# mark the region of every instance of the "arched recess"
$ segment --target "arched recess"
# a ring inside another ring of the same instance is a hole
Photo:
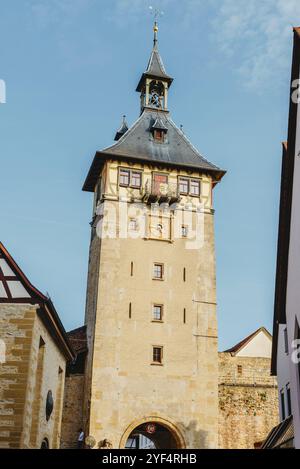
[[[161,417],[155,416],[148,416],[150,417],[145,417],[136,420],[129,425],[126,429],[121,438],[119,446],[120,449],[124,449],[126,445],[128,439],[132,432],[138,427],[144,424],[151,423],[155,423],[160,425],[164,427],[171,433],[173,437],[176,442],[176,449],[186,449],[186,444],[184,438],[181,432],[175,424],[169,420]]]

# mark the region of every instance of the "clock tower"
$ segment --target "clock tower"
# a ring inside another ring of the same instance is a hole
[[[168,93],[173,80],[167,73],[158,49],[158,27],[155,21],[153,47],[147,68],[140,78],[137,89],[141,96],[140,115],[136,122],[131,126],[124,120],[116,135],[114,144],[96,153],[83,188],[94,195],[85,322],[87,331],[88,353],[85,377],[84,423],[86,435],[93,436],[101,447],[126,448],[218,448],[218,367],[213,192],[224,175],[223,171],[203,157],[173,121],[169,112]]]

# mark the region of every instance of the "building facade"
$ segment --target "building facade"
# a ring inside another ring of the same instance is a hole
[[[277,381],[275,377],[270,376],[272,337],[265,328],[261,328],[230,349],[219,353],[219,449],[253,449],[260,446],[274,426],[278,425],[279,420],[278,403],[278,392]]]
[[[74,355],[67,338],[66,334],[51,300],[44,295],[32,285],[3,245],[0,242],[0,425],[0,448],[26,448],[30,449],[47,448],[59,448],[60,444],[66,362],[74,360]]]
[[[300,138],[299,95],[300,71],[300,28],[294,28],[294,45],[290,97],[289,125],[288,130],[288,141],[283,144],[283,154],[279,227],[277,265],[273,333],[274,337],[272,355],[272,374],[278,376],[279,399],[280,413],[282,424],[268,442],[269,446],[276,446],[279,437],[282,446],[282,433],[287,432],[288,438],[287,445],[300,449],[300,355],[299,351],[300,341],[300,313],[299,309],[300,299],[299,285],[300,271],[300,257],[299,248],[300,226]],[[293,421],[293,435],[291,431],[290,421]]]
[[[85,378],[85,396],[83,419],[86,433],[91,435],[99,442],[106,440],[112,448],[139,447],[174,448],[218,448],[218,369],[214,227],[213,190],[225,172],[204,159],[170,117],[168,93],[173,80],[167,73],[158,50],[156,23],[154,29],[154,43],[147,69],[142,75],[137,87],[140,96],[141,116],[129,129],[125,119],[115,138],[115,144],[96,154],[83,189],[94,194],[94,200],[85,321],[88,349]]]

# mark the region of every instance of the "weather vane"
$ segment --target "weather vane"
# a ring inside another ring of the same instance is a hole
[[[149,6],[150,13],[154,16],[155,21],[156,23],[159,17],[164,15],[164,12],[158,8],[154,8],[153,6]]]
[[[163,16],[164,14],[164,12],[158,8],[154,8],[153,6],[149,6],[150,13],[154,16],[154,29],[153,27],[154,33],[154,47],[156,47],[157,43],[158,26],[157,22],[159,17]]]

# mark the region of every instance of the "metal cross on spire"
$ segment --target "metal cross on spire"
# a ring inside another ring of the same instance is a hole
[[[154,8],[153,6],[149,6],[150,13],[154,16],[154,29],[153,27],[154,35],[154,46],[156,46],[157,42],[158,24],[158,18],[164,15],[164,12],[158,8]]]

